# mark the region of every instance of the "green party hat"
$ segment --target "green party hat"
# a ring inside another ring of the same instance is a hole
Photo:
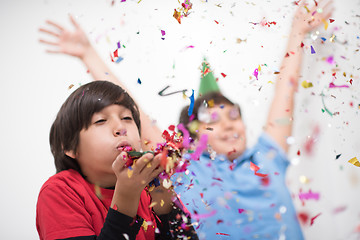
[[[199,92],[199,96],[203,95],[210,92],[220,92],[220,90],[212,71],[211,70],[209,64],[206,60],[205,57],[203,63],[202,61],[202,66],[200,83]]]

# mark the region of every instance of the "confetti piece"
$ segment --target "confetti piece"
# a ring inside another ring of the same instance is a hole
[[[336,20],[332,19],[329,19],[330,23],[334,22]]]
[[[299,199],[302,201],[311,199],[318,200],[319,200],[319,198],[320,194],[318,193],[313,193],[310,189],[308,193],[301,193],[300,191],[299,195]]]
[[[216,235],[221,235],[228,236],[232,236],[230,234],[222,233],[218,232],[220,233],[216,233]]]
[[[310,226],[313,225],[315,219],[321,215],[321,213],[318,214],[312,218],[310,220]]]
[[[185,91],[186,93],[187,89],[185,89],[181,90],[168,93],[164,94],[164,91],[170,87],[169,85],[167,86],[158,93],[160,96],[167,96],[182,92],[186,99]]]
[[[323,91],[321,94],[323,106],[325,110],[321,110],[324,112],[325,111],[331,116],[333,116],[333,114],[326,106],[324,100],[324,96]]]
[[[223,73],[220,74],[225,78],[227,75]]]
[[[100,199],[103,199],[100,186],[97,184],[95,184],[94,187],[95,192],[96,196]]]
[[[163,36],[166,34],[164,30],[161,30],[162,37]]]
[[[137,83],[140,84],[142,83],[140,79],[141,78],[138,78]]]
[[[214,210],[209,213],[203,214],[192,214],[191,217],[195,219],[200,219],[207,218],[213,216],[217,213],[217,210]]]
[[[348,161],[348,162],[358,167],[360,167],[360,163],[356,157],[353,158]]]
[[[204,134],[200,136],[200,141],[199,139],[198,145],[194,153],[191,154],[191,159],[195,160],[199,160],[200,156],[201,155],[203,151],[207,149],[208,135],[206,134]]]
[[[324,24],[324,29],[327,30],[329,23],[323,19],[321,20]]]
[[[118,63],[122,61],[123,59],[120,55],[115,62]]]
[[[315,144],[315,143],[319,136],[320,132],[320,130],[319,126],[315,126],[313,130],[311,135],[305,143],[304,146],[305,151],[308,155],[312,154]]]
[[[141,227],[143,227],[144,231],[146,232],[148,228],[148,224],[147,221],[144,220]]]
[[[133,174],[133,170],[129,168],[128,168],[127,172],[128,178],[131,178]]]
[[[115,210],[118,210],[118,208],[116,204],[114,204],[112,208]]]
[[[336,155],[336,160],[340,158],[341,154],[337,154],[339,155]]]
[[[182,130],[183,136],[183,145],[185,148],[189,148],[190,144],[190,135],[188,131],[181,122],[180,124],[177,125],[177,127],[181,132]]]
[[[332,82],[330,83],[329,84],[329,88],[349,88],[349,86],[347,85],[336,85]]]
[[[315,54],[316,53],[312,45],[311,47],[311,54]]]
[[[269,175],[267,174],[265,174],[257,173],[258,170],[260,170],[260,168],[252,162],[250,162],[250,169],[254,171],[254,174],[260,177],[265,177]]]
[[[243,213],[244,212],[246,211],[243,209],[238,209],[239,214]]]
[[[311,82],[307,82],[305,79],[301,84],[302,87],[307,88],[313,87],[313,84]]]
[[[253,74],[256,78],[258,81],[258,68],[256,68],[253,73]]]
[[[192,95],[189,97],[190,101],[190,105],[188,111],[188,116],[191,116],[193,111],[194,103],[194,91],[192,88]]]
[[[69,85],[68,90],[70,90],[73,86],[74,88],[74,84],[70,84],[72,85]]]

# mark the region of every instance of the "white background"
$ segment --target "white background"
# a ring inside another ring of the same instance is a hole
[[[180,108],[191,102],[180,94],[160,98],[157,93],[169,84],[172,90],[188,89],[188,95],[199,86],[201,60],[206,56],[222,90],[229,98],[241,105],[247,129],[249,146],[254,142],[262,130],[271,98],[276,75],[283,57],[295,7],[292,1],[224,1],[194,1],[190,15],[179,24],[172,16],[175,8],[180,8],[178,0],[162,0],[122,1],[68,0],[13,0],[0,2],[0,62],[1,84],[0,89],[1,121],[0,127],[1,151],[0,186],[1,193],[0,210],[1,239],[38,239],[35,224],[35,211],[37,196],[41,186],[55,171],[53,159],[49,149],[48,136],[50,127],[63,101],[78,86],[92,80],[81,62],[73,57],[45,53],[46,47],[38,42],[39,37],[50,37],[38,32],[38,28],[46,25],[45,20],[50,19],[68,27],[72,27],[68,17],[69,12],[75,16],[104,60],[133,93],[138,102],[145,110],[163,129],[172,124],[176,124]],[[307,213],[310,219],[320,213],[311,227],[309,221],[303,228],[306,239],[360,239],[360,169],[347,161],[354,157],[360,158],[359,76],[360,70],[360,0],[334,0],[334,21],[325,32],[323,24],[316,33],[309,34],[305,42],[301,82],[305,80],[312,82],[314,87],[306,89],[300,86],[296,98],[296,109],[294,131],[294,143],[289,154],[292,164],[287,175],[288,184],[298,211]],[[307,193],[310,189],[320,195],[320,200],[309,200],[302,204],[298,196],[300,190]],[[118,50],[124,60],[117,64],[110,61],[109,53],[115,51],[118,40],[126,47]],[[315,137],[312,154],[305,154],[304,145],[310,137]],[[278,24],[267,27],[251,24],[260,22],[263,18]],[[328,88],[336,71],[335,85],[350,85],[350,88]],[[323,100],[328,110],[340,113],[332,116],[323,111]],[[251,75],[260,64],[259,81]],[[324,60],[332,55],[337,65],[332,65]],[[321,130],[319,136],[312,136],[316,126]],[[317,53],[311,55],[310,48],[311,44]],[[328,41],[333,33],[336,37],[334,42]],[[237,44],[237,38],[247,40]],[[143,81],[141,85],[136,82],[139,77]],[[322,44],[321,37],[328,39]],[[165,31],[165,36],[161,36],[161,30]],[[69,90],[71,83],[76,86]],[[185,48],[191,45],[195,48]]]

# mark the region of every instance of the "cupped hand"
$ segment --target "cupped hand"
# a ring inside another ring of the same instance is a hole
[[[70,19],[76,30],[71,31],[56,23],[49,20],[45,22],[50,25],[54,29],[40,28],[39,31],[55,37],[55,39],[51,41],[43,39],[38,40],[42,43],[49,45],[54,46],[53,49],[47,49],[46,51],[50,53],[62,53],[81,58],[83,58],[87,51],[91,46],[89,41],[86,35],[79,25],[75,20],[73,16],[70,15]]]

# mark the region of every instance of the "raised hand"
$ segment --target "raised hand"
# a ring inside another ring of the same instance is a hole
[[[325,23],[326,20],[331,16],[334,9],[331,1],[332,0],[328,1],[321,0],[317,2],[317,7],[316,5],[314,6],[310,9],[307,7],[305,2],[301,3],[294,16],[293,22],[292,25],[292,29],[298,33],[303,34],[305,34],[318,27],[321,23]]]
[[[51,41],[43,39],[38,40],[41,42],[48,45],[54,46],[54,49],[47,49],[46,51],[50,53],[62,53],[78,57],[82,59],[85,55],[87,51],[91,46],[89,41],[86,35],[79,25],[75,20],[73,16],[70,15],[70,19],[76,30],[72,31],[68,30],[56,23],[49,20],[45,22],[53,29],[41,28],[40,27],[39,31],[55,37],[55,39]]]

